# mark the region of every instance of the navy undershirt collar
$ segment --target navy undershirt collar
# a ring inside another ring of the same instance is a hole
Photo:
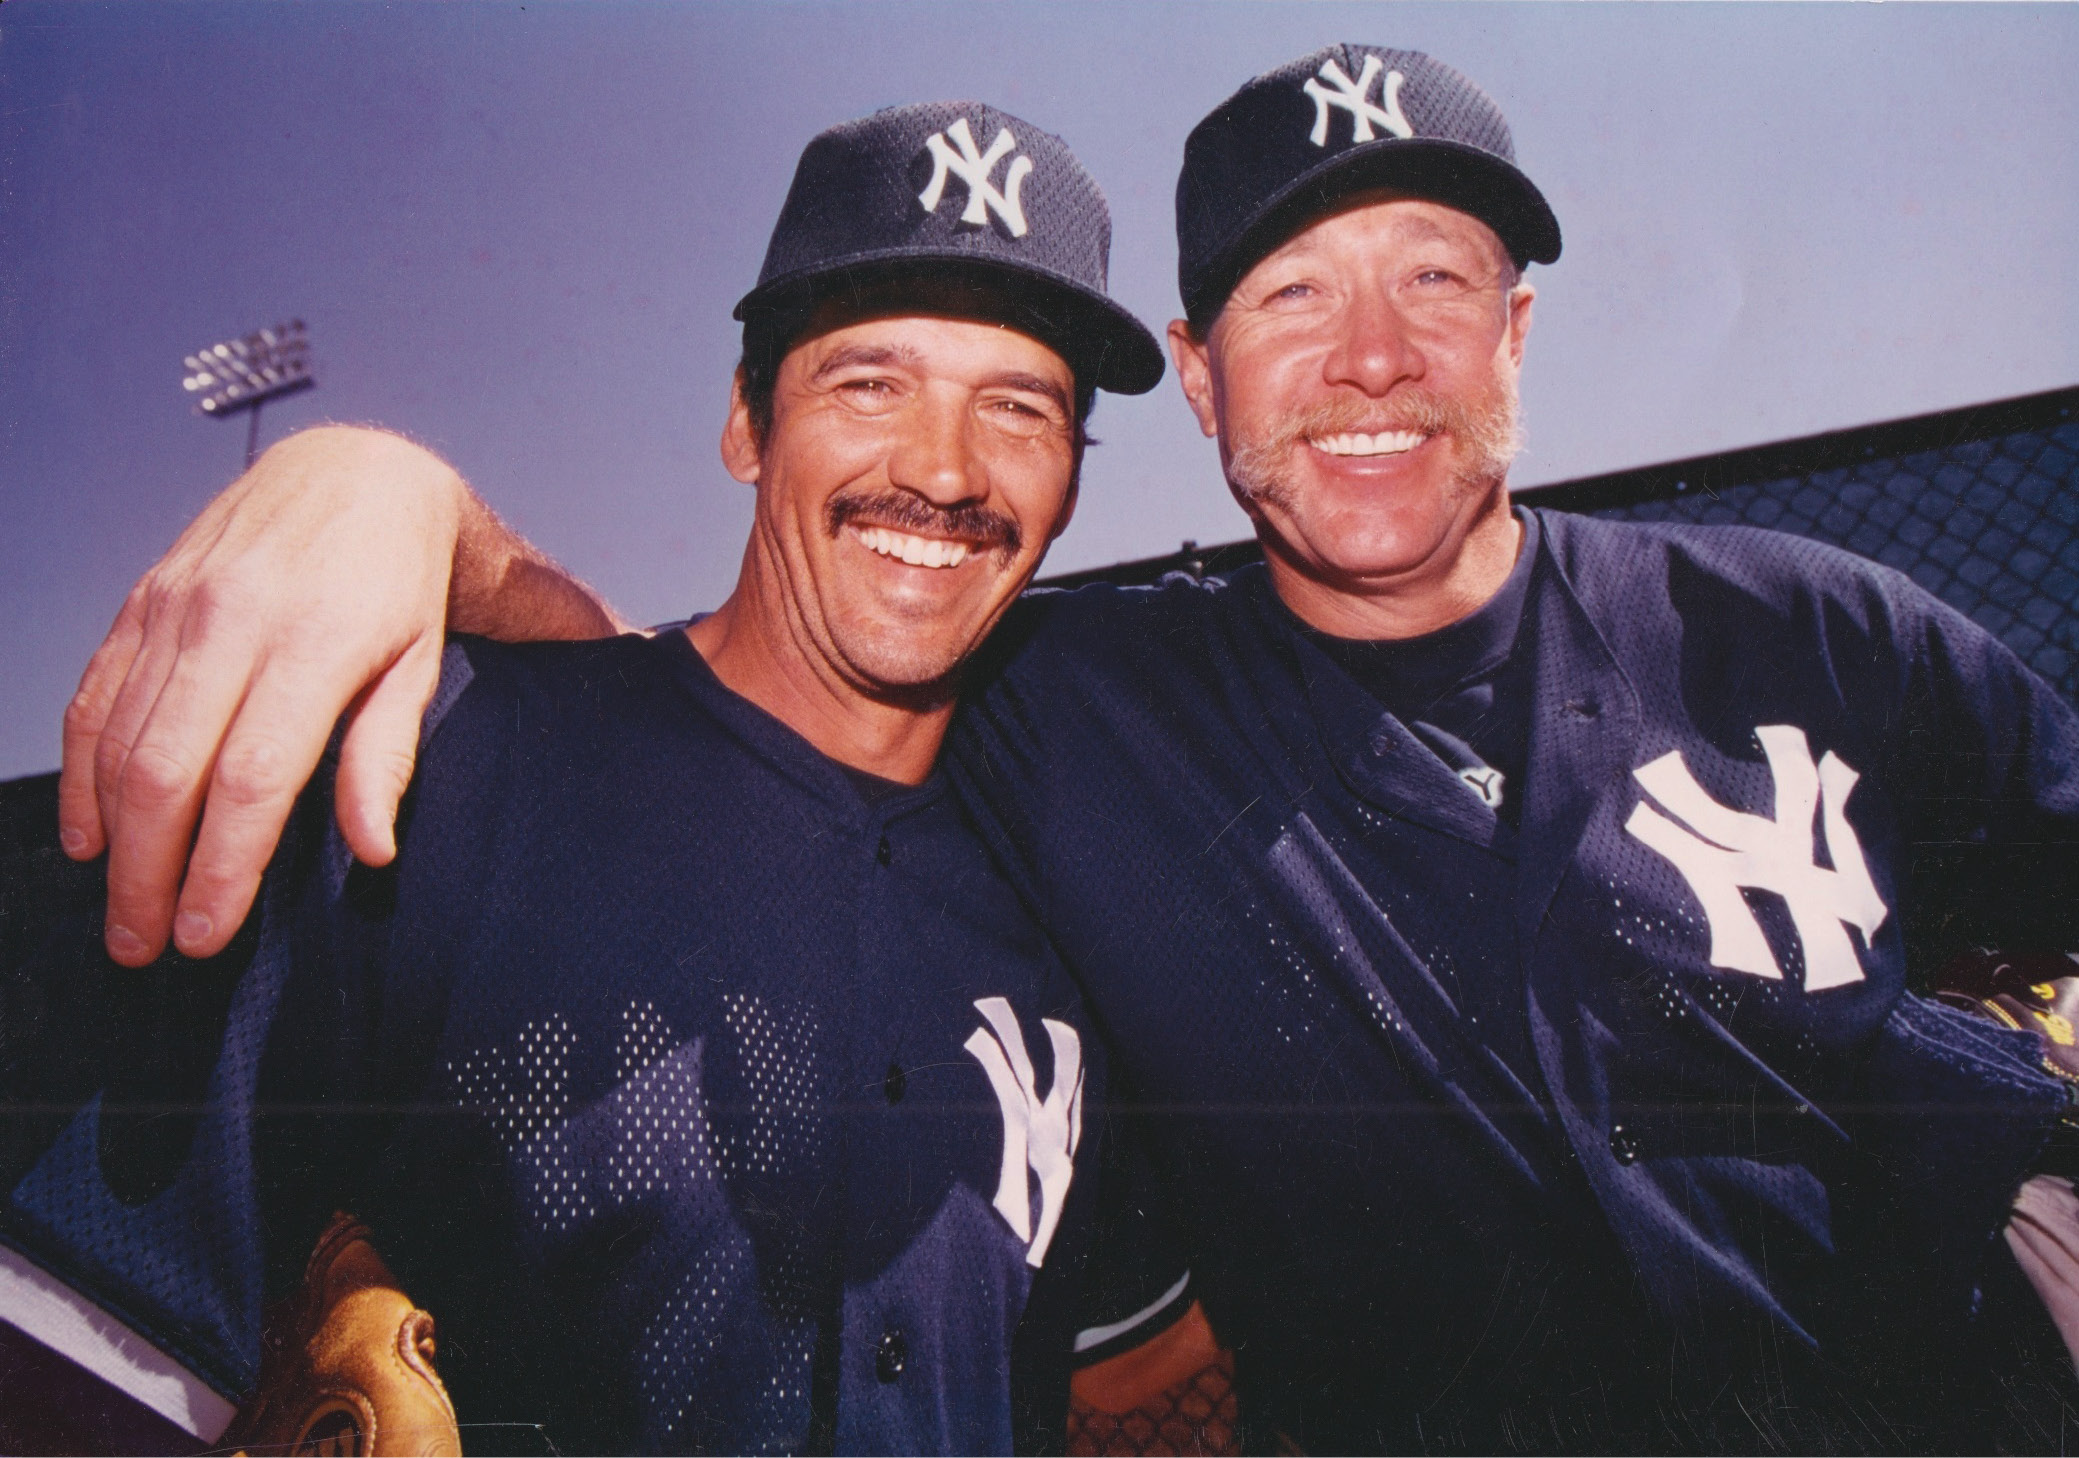
[[[1542,536],[1534,513],[1517,512],[1523,533],[1516,561],[1498,591],[1471,615],[1432,633],[1401,640],[1352,640],[1321,633],[1283,611],[1301,638],[1336,666],[1362,700],[1400,724],[1483,804],[1478,838],[1498,853],[1512,858],[1528,756],[1530,693],[1525,662],[1517,654]],[[1455,823],[1460,820],[1448,801],[1438,810]]]
[[[1475,612],[1447,626],[1413,638],[1389,640],[1350,639],[1333,636],[1301,623],[1300,627],[1323,651],[1403,722],[1421,719],[1429,708],[1455,688],[1491,673],[1509,658],[1518,636],[1539,547],[1539,529],[1534,515],[1519,509],[1515,514],[1524,531],[1516,560],[1500,589]]]

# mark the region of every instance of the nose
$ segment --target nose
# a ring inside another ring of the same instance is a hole
[[[1354,387],[1370,398],[1381,398],[1403,381],[1422,378],[1427,362],[1405,319],[1384,286],[1370,283],[1354,292],[1334,320],[1335,340],[1324,361],[1324,379],[1329,385]]]
[[[962,391],[926,389],[903,415],[899,435],[888,460],[891,484],[943,507],[981,498],[987,494],[987,472],[976,451],[970,409]]]

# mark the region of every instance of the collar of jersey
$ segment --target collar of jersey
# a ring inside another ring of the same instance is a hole
[[[672,629],[648,640],[653,649],[664,656],[674,675],[692,698],[729,730],[791,772],[797,780],[840,811],[868,826],[889,823],[933,805],[946,794],[947,784],[942,767],[937,764],[923,783],[869,805],[842,767],[787,724],[721,682],[683,629]]]

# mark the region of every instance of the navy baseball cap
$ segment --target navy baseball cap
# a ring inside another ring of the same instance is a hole
[[[773,232],[756,287],[737,304],[734,315],[747,329],[799,326],[816,303],[894,275],[978,283],[1010,305],[1010,322],[1060,353],[1084,387],[1135,395],[1152,389],[1164,371],[1163,354],[1148,329],[1106,294],[1111,219],[1101,190],[1060,138],[985,104],[955,101],[899,106],[826,130],[807,144]]]
[[[1197,328],[1209,324],[1243,274],[1301,228],[1359,190],[1392,188],[1458,208],[1492,227],[1517,265],[1555,262],[1562,248],[1558,223],[1541,193],[1516,165],[1509,125],[1494,100],[1461,72],[1420,52],[1341,44],[1325,48],[1252,79],[1198,124],[1188,136],[1176,197],[1180,287],[1187,316]]]

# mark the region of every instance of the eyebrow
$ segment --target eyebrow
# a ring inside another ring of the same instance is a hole
[[[1025,372],[1011,371],[992,376],[986,383],[1001,388],[1007,388],[1037,394],[1052,401],[1066,415],[1073,417],[1074,410],[1066,392],[1056,383]]]
[[[885,345],[853,344],[840,347],[819,363],[811,375],[811,380],[819,380],[840,370],[853,367],[897,365],[918,369],[923,363],[922,356],[914,349]]]
[[[921,353],[911,348],[885,345],[855,344],[841,347],[817,365],[810,377],[814,382],[847,368],[895,365],[912,369],[925,369],[925,361]],[[989,377],[984,383],[985,387],[1007,388],[1037,394],[1053,402],[1063,413],[1072,417],[1075,411],[1068,395],[1057,383],[1024,371],[1006,371]]]

